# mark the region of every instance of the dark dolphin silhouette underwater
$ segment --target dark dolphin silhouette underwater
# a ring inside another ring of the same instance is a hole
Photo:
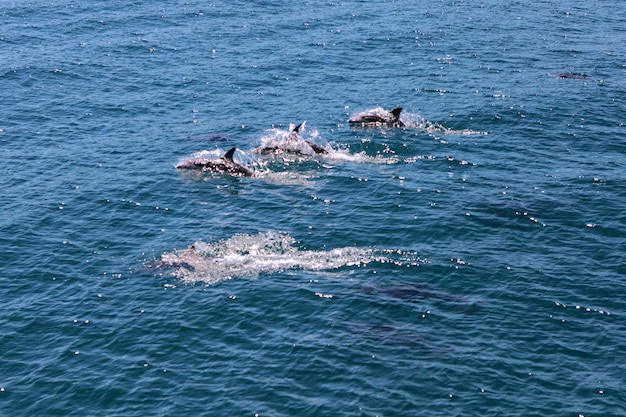
[[[595,81],[594,79],[589,76],[585,74],[579,73],[556,73],[552,74],[549,74],[560,79],[569,79],[582,80],[586,80]]]

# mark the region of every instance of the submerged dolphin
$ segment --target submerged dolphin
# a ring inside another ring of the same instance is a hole
[[[289,153],[294,154],[327,154],[328,152],[325,148],[310,141],[303,139],[299,132],[304,122],[293,128],[285,140],[278,143],[267,144],[256,149],[254,152],[264,155]]]
[[[404,108],[399,107],[385,113],[387,114],[376,112],[368,112],[360,114],[348,120],[348,123],[352,125],[371,126],[403,127],[406,125],[400,120],[400,114]]]
[[[561,79],[568,79],[587,80],[592,80],[588,75],[580,73],[579,74],[575,73],[557,73],[553,74],[549,74]]]
[[[253,172],[247,168],[237,163],[232,159],[236,148],[234,147],[227,151],[223,157],[214,159],[206,158],[200,158],[182,162],[176,166],[177,169],[198,170],[229,174],[235,176],[253,176]]]

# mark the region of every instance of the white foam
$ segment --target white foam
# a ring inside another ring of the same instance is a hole
[[[486,135],[489,133],[485,131],[477,131],[470,129],[451,129],[439,123],[427,120],[419,114],[413,113],[402,113],[401,118],[406,127],[419,129],[425,131],[430,134],[441,134],[462,136],[481,135]]]
[[[269,274],[294,269],[313,271],[331,270],[346,267],[361,267],[373,262],[394,262],[385,254],[394,252],[352,247],[337,248],[327,251],[318,251],[304,250],[295,246],[295,239],[287,234],[270,231],[254,235],[238,234],[228,239],[212,243],[196,242],[188,248],[163,254],[159,266],[172,269],[170,274],[186,283],[199,283],[212,284],[237,277],[257,277],[261,274]]]

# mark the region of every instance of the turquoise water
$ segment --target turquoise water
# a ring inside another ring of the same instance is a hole
[[[495,1],[375,2],[135,2],[6,1],[0,4],[0,147],[2,151],[0,323],[0,416],[144,416],[148,415],[371,416],[623,416],[626,405],[626,213],[626,15],[616,2],[553,1],[500,3]],[[179,171],[174,166],[199,155],[217,157],[235,145],[235,160],[254,171],[251,178]],[[293,126],[305,121],[301,136],[328,149],[322,156],[290,155],[268,158],[253,152],[259,145],[285,137]],[[361,111],[402,106],[405,128],[352,128],[346,120]]]

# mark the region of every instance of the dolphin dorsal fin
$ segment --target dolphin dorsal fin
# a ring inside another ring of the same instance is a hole
[[[400,116],[400,114],[403,110],[403,108],[401,107],[397,107],[390,111],[391,115],[392,114],[396,120],[398,120]]]
[[[223,157],[223,159],[230,162],[234,162],[233,159],[234,152],[236,151],[236,147],[234,147],[232,148],[226,152],[226,153]]]
[[[301,123],[292,129],[292,133],[293,132],[299,133],[299,131],[301,127],[304,123],[303,121],[302,123]]]

